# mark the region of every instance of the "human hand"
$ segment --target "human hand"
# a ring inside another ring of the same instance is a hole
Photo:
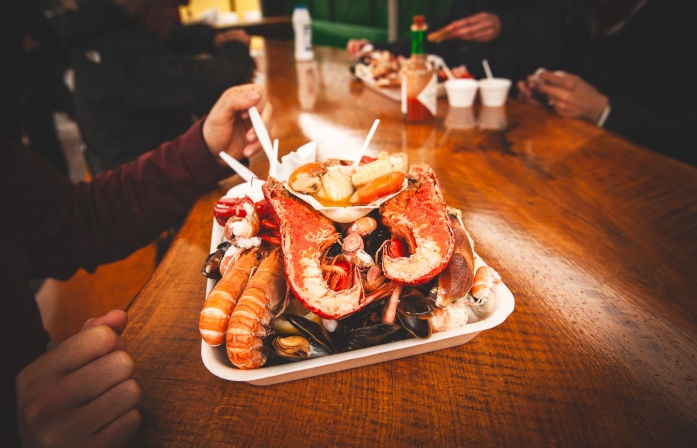
[[[540,106],[544,105],[539,101],[540,95],[536,93],[536,84],[531,74],[524,80],[520,80],[517,82],[518,92],[518,99],[529,104]]]
[[[350,39],[347,44],[347,50],[350,56],[354,56],[358,54],[362,48],[371,43],[365,39]]]
[[[501,31],[501,22],[499,16],[496,14],[485,12],[482,12],[454,21],[446,27],[449,38],[480,42],[488,42],[497,38]]]
[[[225,151],[237,159],[244,157],[250,157],[262,148],[251,124],[247,110],[252,106],[256,105],[263,117],[264,115],[265,93],[263,86],[248,84],[227,89],[221,96],[212,108],[204,122],[202,131],[204,140],[213,154],[217,156],[221,151]]]
[[[216,33],[214,39],[214,43],[216,47],[221,47],[224,43],[232,41],[238,41],[248,46],[250,42],[250,37],[244,30],[240,29],[232,29]]]
[[[119,335],[127,324],[127,314],[122,311],[116,310],[86,322],[81,331],[38,358],[21,371],[16,380],[18,419],[18,431],[24,447],[82,446],[99,447],[125,446],[135,434],[142,420],[136,406],[141,394],[140,388],[132,376],[134,368],[132,359],[124,350],[124,345]]]
[[[535,91],[547,96],[550,106],[561,116],[571,118],[577,118],[596,123],[609,103],[608,97],[598,91],[595,87],[576,75],[558,71],[554,72],[546,71],[541,71],[532,81]]]

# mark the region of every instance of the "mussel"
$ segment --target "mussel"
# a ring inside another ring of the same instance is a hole
[[[317,344],[312,340],[300,335],[293,335],[275,334],[270,339],[269,344],[274,354],[283,359],[291,361],[307,359],[323,356],[327,355],[331,353],[325,346]]]
[[[344,328],[340,335],[340,351],[349,351],[385,343],[404,338],[405,334],[404,330],[400,325],[378,324],[354,328]]]
[[[230,242],[225,241],[217,246],[216,251],[213,252],[206,257],[201,273],[204,277],[213,279],[217,280],[222,277],[219,270],[220,263],[226,251],[231,244]]]
[[[319,324],[311,320],[299,315],[285,313],[280,316],[298,330],[299,335],[277,334],[270,336],[267,340],[267,344],[275,355],[285,360],[293,361],[317,357],[327,355],[335,352],[334,344],[326,330]]]
[[[405,288],[400,298],[399,304],[397,308],[397,318],[401,326],[412,335],[419,338],[425,339],[430,337],[432,332],[427,319],[434,314],[435,306],[433,300],[423,294],[416,288]]]

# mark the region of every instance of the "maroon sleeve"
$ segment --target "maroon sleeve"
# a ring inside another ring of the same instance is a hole
[[[232,174],[229,169],[217,163],[202,138],[202,119],[179,138],[164,144],[134,161],[97,177],[92,182],[73,184],[46,164],[30,159],[18,164],[18,173],[14,176],[18,181],[15,197],[21,197],[22,224],[30,255],[32,275],[39,277],[69,278],[78,268],[93,270],[97,265],[117,260],[152,241],[160,232],[181,222],[199,194],[214,187],[218,181]],[[23,158],[29,158],[25,149]]]

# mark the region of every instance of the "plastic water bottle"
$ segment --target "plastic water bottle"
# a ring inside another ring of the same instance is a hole
[[[294,8],[292,17],[292,21],[295,37],[295,59],[301,61],[312,60],[314,57],[312,46],[311,29],[311,18],[307,7],[303,5],[299,5]]]

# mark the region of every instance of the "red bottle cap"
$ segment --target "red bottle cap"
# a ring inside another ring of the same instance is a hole
[[[413,25],[419,27],[421,27],[425,25],[425,17],[422,15],[417,15],[413,17]]]

